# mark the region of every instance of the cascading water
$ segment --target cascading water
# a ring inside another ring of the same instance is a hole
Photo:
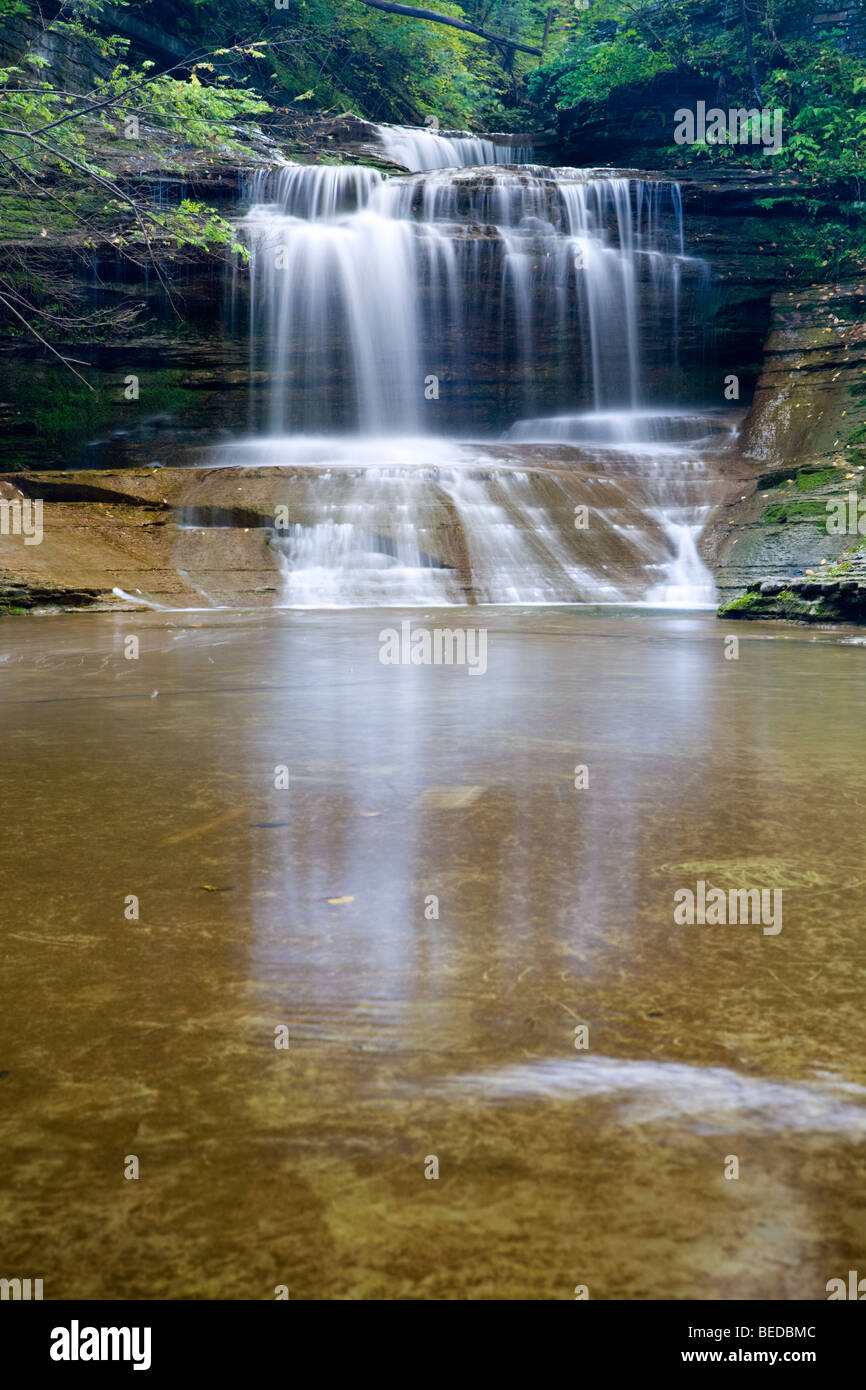
[[[521,146],[472,135],[468,132],[443,132],[393,125],[379,125],[377,131],[387,158],[411,171],[419,171],[450,167],[532,163],[534,153],[531,146]]]
[[[591,171],[490,169],[385,178],[375,170],[344,167],[288,166],[253,182],[253,204],[244,228],[251,249],[254,367],[269,383],[265,426],[272,432],[321,427],[328,420],[363,430],[412,430],[428,427],[433,413],[423,405],[429,376],[465,409],[477,400],[476,379],[494,372],[499,385],[495,422],[552,401],[582,398],[597,409],[624,403],[636,408],[640,397],[642,360],[651,347],[658,371],[671,377],[679,337],[681,281],[703,282],[703,264],[682,254],[682,209],[676,184],[655,181],[641,184]]]
[[[391,159],[423,171],[394,177],[362,166],[286,166],[254,177],[243,231],[251,252],[252,407],[259,438],[224,452],[233,463],[281,465],[298,471],[303,499],[287,536],[276,539],[285,571],[285,603],[311,606],[485,602],[670,602],[685,606],[712,602],[712,584],[695,546],[710,499],[704,460],[726,436],[725,422],[646,404],[648,375],[656,399],[678,396],[683,321],[693,333],[708,275],[703,263],[685,254],[682,205],[677,185],[597,170],[554,169],[517,162],[531,153],[471,137],[389,127],[380,134]],[[580,511],[590,514],[586,530],[574,519]]]

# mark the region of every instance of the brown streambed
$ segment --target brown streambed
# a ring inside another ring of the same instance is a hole
[[[0,1218],[4,1272],[44,1278],[46,1298],[271,1298],[280,1283],[296,1298],[570,1298],[579,1283],[595,1298],[818,1298],[862,1258],[863,1043],[862,994],[862,639],[757,624],[741,632],[739,661],[724,660],[724,627],[709,617],[454,609],[412,615],[413,625],[487,624],[488,671],[381,665],[379,635],[400,613],[97,614],[4,621],[0,633],[4,743],[2,1111]],[[673,892],[697,881],[784,890],[784,930],[771,938],[753,926],[675,926]],[[122,1176],[128,1154],[140,1158],[139,1181]],[[739,1156],[740,1179],[724,1180],[726,1156]],[[589,766],[589,787],[574,789],[574,765]],[[289,1050],[274,1049],[274,1029],[289,1026]],[[274,788],[276,766],[289,766],[289,790]],[[139,920],[124,918],[127,895],[140,898]],[[424,1179],[427,1156],[439,1157],[439,1181]],[[589,1050],[574,1050],[579,1025],[589,1025]],[[141,640],[138,660],[122,655],[130,634]],[[430,894],[439,897],[439,920],[424,917]]]

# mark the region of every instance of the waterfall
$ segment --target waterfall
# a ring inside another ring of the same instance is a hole
[[[258,355],[252,366],[269,382],[266,412],[257,423],[273,432],[337,426],[402,431],[426,428],[436,413],[425,406],[425,384],[433,377],[441,396],[443,381],[464,416],[478,399],[475,378],[496,371],[501,389],[487,410],[514,416],[541,408],[554,396],[595,406],[639,405],[642,364],[650,339],[661,371],[669,374],[676,359],[683,280],[701,281],[703,264],[684,255],[681,199],[676,183],[641,182],[599,171],[497,168],[434,172],[386,178],[374,170],[348,166],[290,166],[254,179],[244,233],[250,246],[254,335]]]
[[[378,171],[364,166],[285,165],[273,170],[257,170],[249,183],[248,194],[253,206],[268,202],[292,217],[311,220],[326,220],[335,218],[340,213],[355,211],[367,202],[373,190],[383,182],[383,177]]]
[[[500,164],[523,164],[532,162],[534,152],[530,146],[518,146],[472,135],[468,132],[443,132],[393,125],[379,125],[376,129],[388,159],[412,172],[450,167],[485,166]]]
[[[218,450],[215,463],[290,471],[296,503],[288,530],[272,539],[285,577],[282,601],[291,607],[487,603],[631,603],[710,604],[714,589],[695,545],[713,497],[707,460],[727,442],[732,425],[717,413],[669,406],[680,394],[684,332],[693,350],[709,273],[686,249],[682,201],[677,184],[608,170],[549,168],[531,163],[532,151],[461,133],[380,127],[389,158],[414,172],[392,175],[360,166],[284,165],[251,177],[242,232],[250,251],[251,407],[255,439]]]

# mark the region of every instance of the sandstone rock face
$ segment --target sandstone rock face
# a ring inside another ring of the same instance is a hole
[[[721,594],[729,599],[764,581],[798,590],[819,582],[825,572],[829,587],[859,576],[862,561],[858,549],[863,537],[856,524],[839,532],[831,525],[836,501],[855,499],[848,511],[856,512],[866,477],[866,459],[858,439],[866,421],[866,282],[855,278],[834,286],[778,292],[773,298],[771,327],[766,346],[764,366],[740,439],[740,453],[730,466],[731,474],[742,478],[742,491],[720,518],[712,542]],[[787,582],[795,577],[803,581],[800,588]]]
[[[773,319],[764,352],[764,365],[742,439],[743,453],[765,464],[795,462],[836,453],[859,422],[853,394],[866,394],[861,390],[866,369],[866,280],[853,280],[833,286],[790,290],[776,294],[772,301]]]
[[[89,361],[100,402],[71,400],[55,433],[46,431],[44,403],[71,397],[67,373],[18,339],[1,407],[12,460],[26,466],[173,464],[195,435],[203,446],[266,420],[272,381],[267,352],[249,362],[250,272],[244,264],[215,265],[194,252],[176,257],[163,267],[184,317],[180,326],[155,276],[146,277],[111,249],[40,240],[22,249],[36,264],[78,286],[83,309],[98,304],[136,313],[136,320],[121,333],[108,330],[97,345],[69,344],[70,354]],[[532,414],[592,404],[584,328],[573,300],[562,318],[551,320],[551,284],[542,296],[532,288],[552,279],[543,237],[529,266],[532,326],[532,355],[517,352],[516,299],[502,293],[507,251],[491,223],[472,219],[471,208],[489,192],[490,175],[479,171],[460,178],[455,205],[458,222],[439,228],[459,259],[462,323],[459,339],[440,310],[441,285],[430,276],[430,260],[419,261],[418,299],[425,322],[440,321],[438,340],[426,336],[419,400],[427,373],[439,377],[440,399],[425,403],[424,429],[497,433],[526,411],[527,397],[533,398]],[[659,298],[649,282],[655,271],[649,258],[637,258],[643,400],[724,405],[724,381],[731,372],[739,377],[744,400],[757,378],[778,267],[776,253],[766,239],[756,200],[766,192],[765,181],[736,180],[730,187],[697,178],[682,185],[687,255],[705,262],[684,261],[680,286],[679,359],[670,350],[669,295]],[[158,151],[150,150],[134,172],[163,200],[198,197],[239,219],[244,210],[241,173],[234,167],[189,168],[188,176],[160,169]],[[299,337],[286,350],[305,357],[305,372],[322,393],[309,410],[335,429],[350,424],[354,407],[339,340],[313,361]],[[341,153],[372,129],[350,117],[332,122]],[[123,382],[130,372],[141,378],[141,401],[131,408],[123,399]],[[621,336],[621,379],[628,371],[626,340]],[[327,139],[322,120],[308,123],[318,139]],[[267,153],[251,150],[251,165],[265,166]]]
[[[324,563],[339,568],[345,535],[361,560],[351,560],[336,605],[366,590],[367,568],[381,560],[385,585],[392,585],[387,570],[411,541],[416,565],[431,581],[430,594],[449,604],[516,600],[510,591],[552,602],[637,601],[663,578],[677,547],[659,504],[659,480],[653,459],[622,451],[555,444],[438,445],[442,464],[371,467],[340,465],[340,441],[331,441],[335,463],[279,464],[279,441],[251,443],[248,454],[273,452],[273,466],[229,462],[231,448],[215,452],[208,467],[22,473],[0,476],[0,496],[42,503],[42,540],[26,546],[21,535],[0,534],[0,607],[134,606],[139,603],[172,608],[223,605],[246,607],[307,602],[303,581],[287,586],[285,560],[297,540],[303,548],[324,533]],[[732,485],[697,469],[672,481],[672,498],[684,514],[726,499]],[[576,526],[576,508],[585,509],[587,526]],[[314,554],[312,596],[320,597]]]
[[[825,500],[860,484],[861,465],[851,438],[866,420],[857,389],[866,374],[866,284],[855,279],[830,288],[782,289],[785,261],[773,235],[781,214],[769,219],[760,201],[795,199],[801,190],[747,170],[730,179],[692,172],[681,182],[687,255],[704,260],[706,278],[683,274],[677,398],[703,405],[723,405],[726,380],[736,375],[744,402],[756,391],[737,451],[728,456],[704,500],[716,508],[705,545],[726,599],[759,581],[812,580],[805,570],[858,565],[850,536],[829,536],[825,524]],[[179,328],[157,281],[121,260],[113,248],[86,248],[69,236],[16,247],[78,287],[83,303],[138,309],[136,328],[106,333],[98,344],[59,344],[89,363],[99,405],[70,387],[68,374],[16,338],[0,345],[8,364],[0,410],[13,466],[118,470],[159,463],[172,510],[179,505],[167,474],[181,466],[185,487],[215,445],[265,420],[272,378],[265,359],[249,362],[249,270],[239,263],[216,266],[194,251],[164,265],[185,317]],[[446,235],[474,276],[461,286],[465,325],[460,340],[443,332],[438,360],[424,363],[440,380],[439,400],[430,403],[432,431],[497,432],[519,417],[530,385],[534,413],[557,411],[569,376],[577,408],[591,404],[589,376],[582,369],[581,324],[573,309],[554,325],[532,300],[535,333],[531,362],[516,352],[515,304],[502,294],[505,260],[502,239],[491,224],[468,213],[491,179],[483,170],[462,179],[455,206],[460,218]],[[26,573],[8,537],[0,538],[9,607],[65,591],[69,603],[108,596],[114,587],[146,589],[171,601],[196,590],[177,574],[177,519],[154,516],[145,494],[114,500],[81,492],[46,480],[44,495],[68,541],[69,571],[58,555],[28,553]],[[250,603],[271,602],[279,582],[279,557],[268,547],[263,526],[246,523],[234,508],[230,543],[184,531],[191,573],[214,572],[214,592],[245,594]],[[244,213],[244,173],[232,163],[199,167],[191,151],[187,171],[166,168],[158,144],[145,149],[129,172],[159,199],[202,198],[239,222]],[[374,127],[354,117],[291,116],[291,138],[314,158],[326,153],[399,175],[381,156]],[[646,262],[638,268],[643,389],[647,402],[670,401],[673,368]],[[339,353],[326,353],[315,369],[331,429],[351,422],[338,404],[348,397]],[[460,546],[444,515],[438,520],[442,562],[465,571]],[[270,136],[250,143],[249,168],[268,168],[278,148]],[[437,283],[425,272],[417,285],[426,318],[437,317]],[[139,378],[142,394],[133,407],[124,400],[123,384],[130,372]],[[99,506],[133,508],[103,526]],[[545,252],[541,244],[531,274],[545,274]],[[92,530],[90,553],[80,528]],[[833,469],[812,485],[809,476]]]
[[[42,543],[28,547],[20,536],[0,534],[0,608],[105,606],[133,608],[137,602],[177,607],[228,602],[242,607],[271,602],[279,587],[278,564],[267,543],[268,535],[254,501],[240,509],[225,508],[229,529],[216,529],[221,517],[203,531],[211,543],[193,547],[183,526],[183,501],[199,482],[195,471],[153,469],[98,473],[23,474],[0,479],[10,495],[42,501]],[[193,576],[185,570],[184,562],[195,563]],[[209,584],[207,600],[202,600],[201,587]],[[129,596],[124,599],[113,592],[117,588]]]

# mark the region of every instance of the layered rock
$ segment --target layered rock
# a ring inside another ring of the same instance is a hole
[[[861,444],[866,426],[866,280],[852,279],[833,286],[778,292],[772,300],[773,319],[765,350],[764,367],[740,439],[741,452],[732,469],[742,480],[742,491],[719,520],[712,539],[719,586],[725,600],[740,599],[746,589],[753,597],[727,610],[734,616],[766,615],[781,593],[824,602],[810,614],[776,602],[772,610],[780,616],[828,617],[833,606],[849,615],[860,601],[856,598],[862,536],[856,522],[838,534],[835,521],[838,501],[855,514],[866,485],[866,453]]]
[[[5,527],[0,537],[0,607],[15,608],[151,604],[170,607],[227,605],[250,607],[318,598],[317,565],[339,567],[350,550],[340,598],[365,593],[370,565],[386,570],[410,547],[417,572],[433,581],[429,591],[444,602],[515,601],[511,590],[551,602],[636,601],[665,581],[680,542],[668,522],[669,513],[684,522],[712,502],[724,503],[730,485],[697,468],[684,470],[671,459],[669,477],[659,479],[657,458],[623,450],[537,444],[453,445],[432,441],[429,466],[410,449],[403,464],[351,462],[338,439],[320,447],[320,462],[280,462],[286,451],[279,441],[250,441],[243,453],[230,446],[214,454],[208,467],[0,474],[0,495],[10,502],[41,502],[41,541],[31,545]],[[295,544],[318,538],[324,542],[307,560],[312,566],[312,586],[287,587],[285,562]],[[297,458],[308,460],[318,451],[296,447]]]

